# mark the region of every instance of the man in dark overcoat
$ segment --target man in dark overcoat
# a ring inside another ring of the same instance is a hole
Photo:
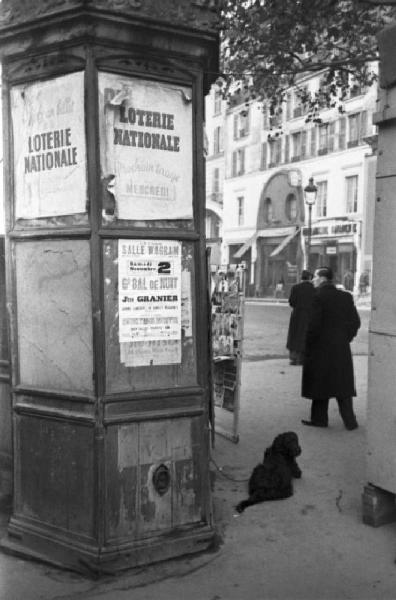
[[[330,397],[336,397],[340,414],[346,428],[352,430],[358,427],[353,408],[353,402],[352,397],[356,395],[352,357],[350,343],[357,333],[360,326],[360,319],[354,303],[352,295],[348,292],[337,289],[333,282],[333,272],[328,266],[315,270],[313,282],[316,289],[306,335],[306,351],[302,376],[302,396],[312,400],[310,421],[303,420],[302,424],[320,427],[328,427],[328,406]]]
[[[303,360],[305,345],[306,332],[313,299],[315,292],[312,282],[312,276],[309,271],[303,270],[301,276],[301,282],[292,286],[289,298],[289,303],[293,310],[290,317],[286,346],[289,351],[290,365],[299,365],[303,364]]]

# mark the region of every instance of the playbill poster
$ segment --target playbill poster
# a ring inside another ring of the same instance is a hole
[[[119,334],[121,361],[127,366],[139,366],[155,364],[173,364],[181,362],[181,319],[182,315],[181,300],[181,242],[160,240],[120,240],[118,248],[119,312]]]
[[[181,86],[149,81],[102,72],[99,75],[100,144],[102,180],[112,186],[107,188],[114,196],[115,218],[135,220],[191,219],[193,215],[192,200],[192,112],[191,89]]]
[[[15,86],[11,90],[11,110],[14,152],[15,207],[16,219],[27,219],[84,213],[86,209],[87,191],[85,130],[84,117],[84,72],[78,72],[49,80]]]

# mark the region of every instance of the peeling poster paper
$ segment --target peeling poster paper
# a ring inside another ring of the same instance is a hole
[[[174,340],[160,340],[149,342],[142,342],[120,343],[120,361],[127,367],[133,367],[154,365],[177,364],[181,363],[181,342]]]
[[[120,240],[118,242],[119,314],[119,334],[121,361],[128,366],[138,366],[154,364],[173,364],[181,362],[181,320],[182,316],[181,299],[181,242],[169,240]]]
[[[191,219],[193,215],[192,192],[192,112],[191,89],[186,87],[144,80],[101,72],[99,76],[100,145],[102,179],[114,175],[113,193],[116,201],[116,216],[120,219],[138,220]]]
[[[85,127],[84,120],[84,72],[78,72],[49,80],[15,86],[11,90],[11,111],[14,145],[15,214],[17,219],[29,219],[82,213],[86,212],[87,191]]]

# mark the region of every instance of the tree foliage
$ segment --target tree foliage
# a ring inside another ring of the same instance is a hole
[[[238,81],[244,96],[251,99],[268,100],[272,112],[278,110],[284,100],[287,88],[297,85],[302,103],[308,105],[310,118],[314,118],[323,107],[338,107],[342,112],[342,103],[352,86],[369,86],[376,80],[376,71],[372,65],[378,61],[376,33],[390,21],[395,9],[388,5],[376,6],[364,0],[221,0],[222,69],[225,94],[229,93],[231,81]],[[308,73],[322,73],[320,89],[313,95],[298,83]]]

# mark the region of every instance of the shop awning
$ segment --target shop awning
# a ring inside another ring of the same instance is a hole
[[[257,238],[270,238],[283,237],[288,236],[295,233],[296,229],[296,225],[292,227],[282,227],[262,229],[257,231]]]
[[[247,252],[256,240],[257,238],[257,233],[255,233],[252,237],[247,240],[235,254],[234,252],[233,258],[241,258],[245,252]]]
[[[299,231],[298,227],[293,232],[286,237],[273,251],[270,255],[270,257],[272,257],[278,255],[299,232]]]

